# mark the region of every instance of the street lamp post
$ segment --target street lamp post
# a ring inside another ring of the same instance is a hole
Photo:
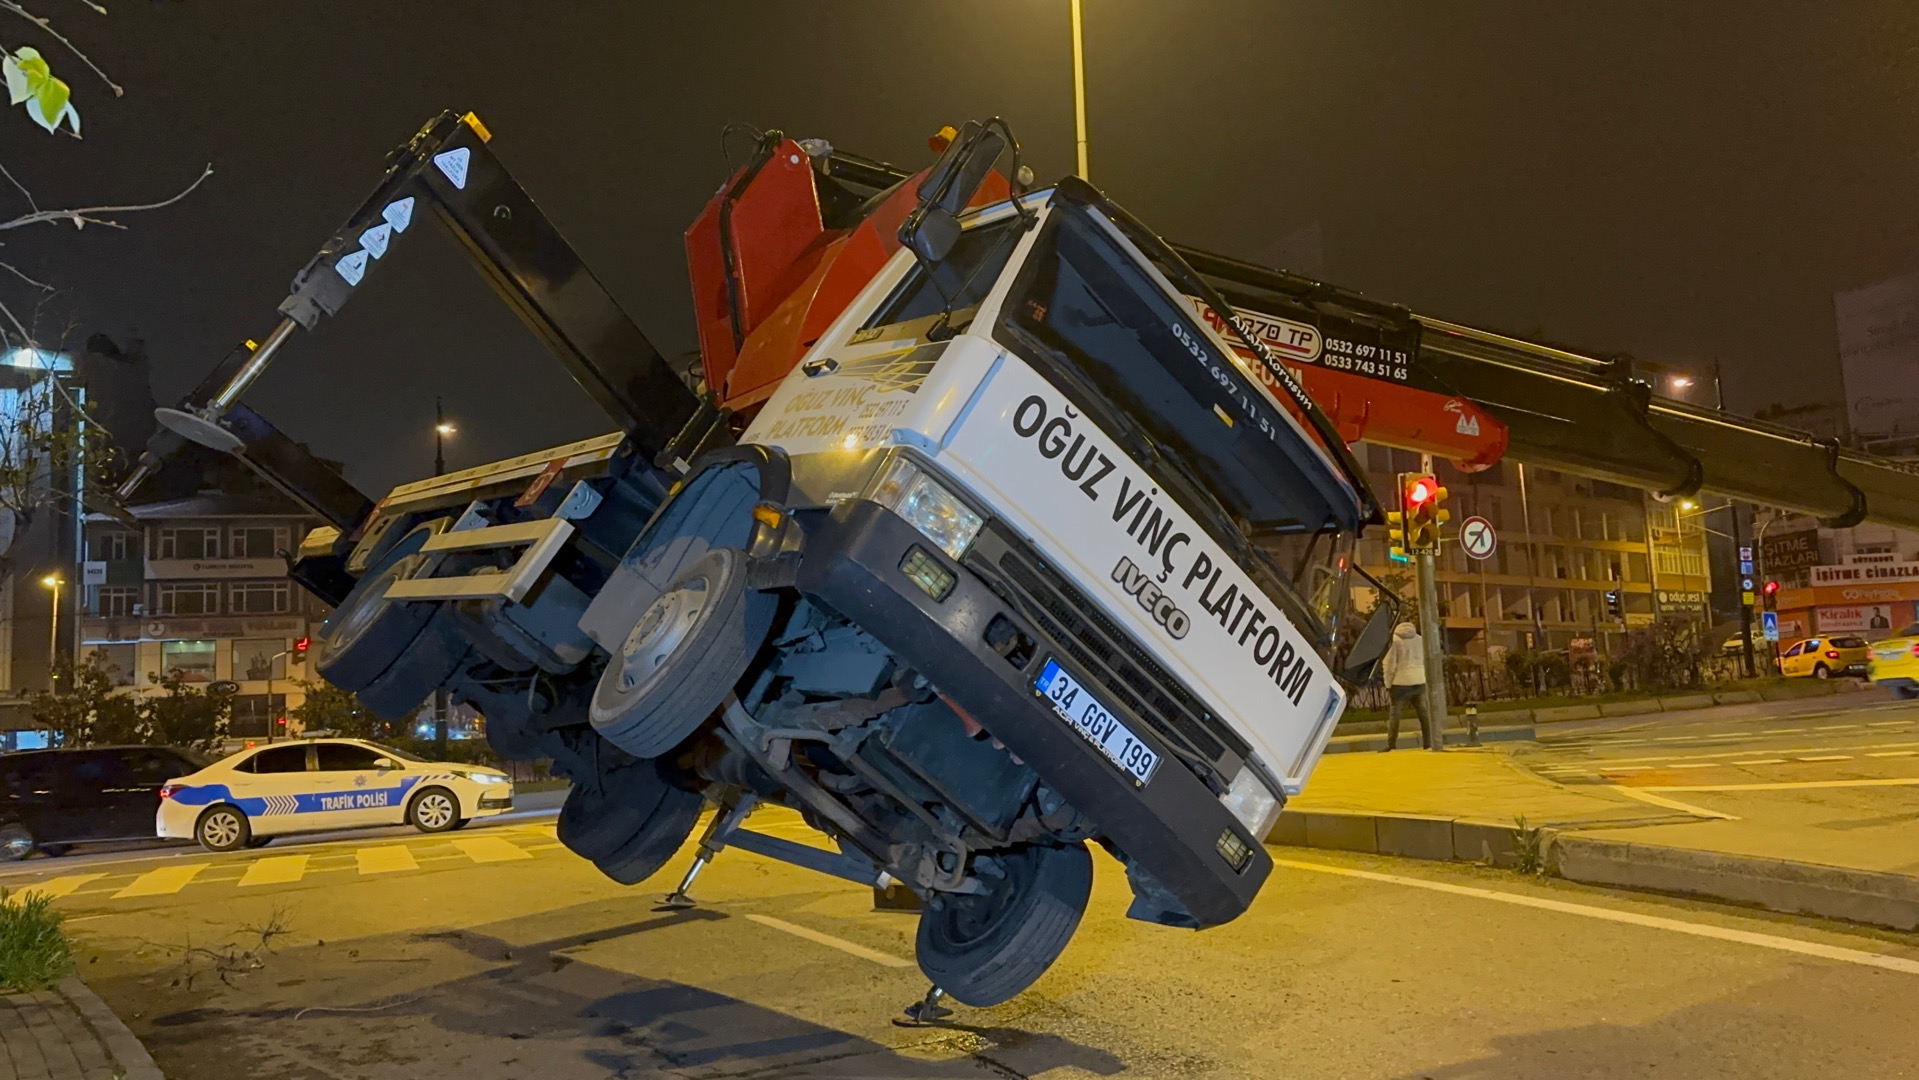
[[[1086,111],[1082,23],[1082,0],[1071,0],[1071,17],[1077,164],[1077,173],[1080,179],[1089,181],[1088,144],[1086,128]]]
[[[448,736],[448,720],[449,698],[446,688],[439,688],[434,692],[433,699],[434,707],[436,752],[441,758],[445,758]],[[444,443],[445,437],[456,433],[458,429],[444,418],[441,398],[436,394],[435,405],[435,475],[440,476],[445,474]]]
[[[59,639],[60,591],[63,582],[58,574],[48,574],[41,579],[41,584],[52,591],[48,666],[49,674],[49,693],[57,692],[57,668]]]

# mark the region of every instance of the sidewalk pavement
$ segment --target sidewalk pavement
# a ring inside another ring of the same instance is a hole
[[[103,1002],[76,977],[68,977],[50,990],[34,993],[0,995],[0,1071],[11,1080],[163,1080],[163,1076],[141,1044]]]
[[[1565,787],[1516,766],[1498,746],[1435,752],[1404,750],[1391,754],[1344,754],[1322,758],[1305,793],[1287,804],[1267,843],[1357,851],[1426,859],[1479,861],[1552,873],[1572,881],[1675,893],[1910,930],[1919,929],[1919,832],[1904,818],[1847,837],[1813,826],[1812,811],[1778,807],[1737,820],[1706,818],[1688,809],[1640,801],[1623,788],[1600,785]]]

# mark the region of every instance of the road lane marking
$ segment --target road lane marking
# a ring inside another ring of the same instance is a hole
[[[182,866],[161,867],[143,873],[132,882],[112,895],[115,900],[139,897],[169,895],[177,893],[189,883],[202,871],[209,867],[211,863],[195,863]]]
[[[1741,761],[1732,761],[1731,765],[1740,767],[1783,764],[1789,759],[1779,758],[1761,758]]]
[[[1707,768],[1719,767],[1722,763],[1718,762],[1688,762],[1669,765],[1662,767],[1668,769],[1684,769]]]
[[[476,863],[489,863],[534,858],[526,850],[506,840],[496,837],[468,837],[453,839],[452,844]]]
[[[357,848],[355,854],[358,871],[361,875],[413,870],[419,868],[410,849],[400,844]]]
[[[1716,940],[1750,945],[1811,957],[1919,975],[1919,959],[1910,958],[1737,929],[1496,890],[1301,861],[1274,859],[1273,864],[1299,870],[1344,876],[1481,899]]]
[[[1706,753],[1613,759],[1600,759],[1590,764],[1608,769],[1627,764],[1642,763],[1656,764],[1662,762],[1734,758],[1753,753],[1755,748],[1746,748],[1741,750]],[[1919,741],[1903,741],[1845,746],[1811,746],[1791,748],[1766,748],[1763,752],[1778,754],[1816,754],[1840,750],[1859,751],[1915,747],[1919,747]]]
[[[72,894],[82,886],[107,875],[103,873],[90,873],[58,876],[41,883],[26,885],[11,893],[9,902],[22,902],[35,895],[45,896],[51,899],[58,899]]]
[[[1630,798],[1669,809],[1673,809],[1704,818],[1733,821],[1741,819],[1735,816],[1650,793],[1651,789],[1615,785],[1613,789]]]
[[[1763,729],[1760,734],[1799,734],[1804,730],[1800,728],[1781,728],[1777,729]]]
[[[1704,737],[1711,739],[1718,739],[1746,737],[1748,733],[1744,732],[1727,732],[1721,733],[1710,734]]]
[[[1795,759],[1804,762],[1823,762],[1851,760],[1853,755],[1839,754],[1834,755],[1812,756],[1802,756]]]
[[[1843,724],[1839,725],[1829,725],[1816,727],[1812,730],[1821,731],[1825,731],[1848,730],[1856,728],[1861,725],[1853,724]]]
[[[299,881],[306,875],[309,856],[304,854],[265,857],[251,864],[238,882],[239,887],[294,883]]]
[[[1904,726],[1912,722],[1907,720],[1870,722],[1865,725],[1871,727],[1883,727]]]
[[[1658,792],[1712,792],[1810,790],[1861,787],[1880,787],[1919,786],[1919,778],[1887,778],[1883,779],[1850,779],[1840,780],[1681,786],[1654,785],[1639,790]]]
[[[1919,755],[1919,751],[1911,750],[1898,750],[1894,751],[1884,751],[1871,753],[1866,756],[1876,758],[1883,758],[1906,757]]]
[[[830,935],[772,917],[749,912],[745,918],[772,928],[846,953],[884,966],[896,968],[908,968],[914,966],[913,962],[868,948]]]

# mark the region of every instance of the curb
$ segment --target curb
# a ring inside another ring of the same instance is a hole
[[[1714,690],[1619,702],[1568,705],[1540,708],[1485,709],[1479,714],[1482,722],[1495,717],[1511,724],[1531,723],[1543,724],[1604,718],[1617,718],[1694,710],[1719,706],[1835,696],[1865,690],[1866,686],[1854,679],[1844,678],[1818,684],[1822,690],[1801,690],[1794,685],[1767,687],[1765,692],[1757,690],[1718,691]],[[1359,720],[1339,725],[1335,734],[1360,735],[1384,732],[1385,722],[1378,720]],[[1449,707],[1449,715],[1456,717],[1461,706],[1456,703]]]
[[[1514,823],[1465,818],[1341,811],[1288,811],[1283,811],[1265,842],[1270,845],[1316,848],[1439,861],[1469,861],[1515,870],[1528,855],[1547,873],[1577,883],[1681,895],[1908,931],[1919,929],[1919,877],[1695,849],[1582,836],[1576,828],[1547,823],[1521,830]],[[1594,823],[1593,828],[1620,828],[1693,819],[1689,814],[1657,818]]]
[[[56,984],[56,991],[76,1008],[107,1050],[125,1080],[165,1080],[164,1076],[144,1047],[126,1026],[99,997],[76,976],[69,976]]]
[[[1386,744],[1386,736],[1382,733],[1336,735],[1328,744],[1324,753],[1343,753],[1382,750]],[[1478,744],[1517,741],[1532,741],[1537,733],[1532,725],[1499,727],[1481,727],[1478,732]],[[1407,725],[1402,724],[1400,735],[1401,748],[1420,749],[1420,736],[1418,722],[1414,718],[1408,731]],[[1473,745],[1464,729],[1443,732],[1444,745],[1451,747],[1465,747]]]

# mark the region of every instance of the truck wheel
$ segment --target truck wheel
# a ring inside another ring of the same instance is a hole
[[[990,855],[1001,875],[996,879],[980,867],[979,878],[991,887],[984,894],[936,894],[928,903],[919,923],[916,953],[921,971],[936,985],[967,1006],[984,1007],[1002,1003],[1028,988],[1055,962],[1074,933],[1088,902],[1092,878],[1091,857],[1083,845],[1059,846],[1031,844]]]
[[[636,885],[657,873],[687,841],[697,823],[705,800],[698,794],[669,786],[665,796],[628,843],[609,856],[594,860],[595,867],[609,878],[623,885]]]
[[[416,527],[403,536],[357,583],[323,625],[317,639],[315,666],[321,675],[344,690],[359,691],[387,672],[422,632],[439,608],[435,603],[391,603],[384,598],[385,590],[392,584],[412,577],[427,559],[419,551],[430,538],[446,530],[448,522],[442,518]]]
[[[674,584],[643,612],[601,675],[589,709],[590,721],[603,737],[636,757],[655,758],[682,742],[719,707],[761,645],[771,621],[775,597],[746,587],[747,558],[735,548],[714,548],[690,564]]]

